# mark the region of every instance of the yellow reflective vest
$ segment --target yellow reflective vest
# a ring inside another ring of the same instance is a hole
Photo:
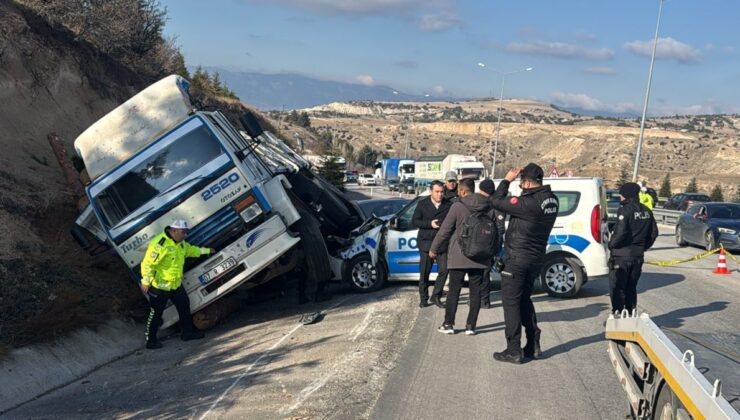
[[[191,245],[184,241],[177,243],[164,232],[162,232],[151,241],[148,247],[144,258],[141,264],[142,284],[146,286],[150,286],[162,290],[174,290],[180,287],[183,275],[185,258],[190,257],[198,257],[204,254],[210,254],[209,248],[202,248]]]
[[[647,207],[651,210],[653,209],[654,205],[653,199],[650,195],[650,194],[640,191],[639,194],[639,202]]]

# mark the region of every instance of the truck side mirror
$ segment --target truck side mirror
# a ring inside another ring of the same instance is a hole
[[[262,135],[264,131],[258,121],[256,117],[250,112],[244,112],[239,119],[243,127],[250,137],[256,141],[258,137]]]

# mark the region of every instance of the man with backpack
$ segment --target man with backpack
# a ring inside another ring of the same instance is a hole
[[[502,272],[502,297],[507,345],[506,350],[492,354],[495,360],[518,364],[522,362],[523,356],[534,359],[541,356],[540,339],[540,330],[537,325],[536,313],[531,297],[535,279],[539,276],[550,234],[558,214],[559,202],[548,185],[542,185],[544,174],[542,168],[532,162],[521,170],[511,169],[491,198],[492,207],[509,215],[510,219],[505,235],[505,247],[504,268]],[[510,183],[521,174],[520,188],[522,192],[520,197],[507,197]],[[527,342],[523,349],[521,346],[521,333],[524,325]]]
[[[475,185],[473,179],[464,179],[459,182],[458,189],[459,200],[452,205],[430,247],[429,258],[436,258],[443,250],[444,244],[448,243],[448,268],[450,284],[446,302],[444,324],[437,329],[444,334],[455,334],[454,323],[460,293],[466,273],[469,281],[469,309],[465,331],[465,335],[474,335],[481,302],[481,292],[483,272],[490,263],[498,238],[495,224],[487,214],[491,207],[487,198],[474,193]]]
[[[483,278],[483,287],[481,293],[482,298],[481,305],[483,309],[491,309],[491,304],[490,297],[491,283],[490,279],[491,267],[494,261],[499,254],[500,250],[500,245],[503,244],[503,239],[505,228],[505,214],[492,208],[489,211],[488,215],[494,222],[496,226],[498,235],[498,242],[499,246],[493,250],[493,257],[491,262],[484,271]],[[490,179],[484,179],[479,185],[479,193],[486,198],[492,196],[495,191],[495,183]]]

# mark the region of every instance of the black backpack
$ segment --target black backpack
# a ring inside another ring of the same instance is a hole
[[[484,261],[491,260],[498,252],[500,248],[499,237],[495,223],[487,213],[479,211],[474,212],[466,205],[460,201],[470,212],[463,222],[460,238],[460,243],[463,255],[468,258],[475,260]]]

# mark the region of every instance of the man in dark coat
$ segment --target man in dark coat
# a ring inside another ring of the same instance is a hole
[[[445,308],[440,299],[447,276],[447,252],[442,252],[435,258],[429,258],[430,247],[452,204],[444,196],[444,185],[439,181],[433,181],[430,196],[419,200],[412,218],[412,225],[419,229],[417,236],[417,244],[420,255],[420,278],[419,282],[420,308],[428,306],[429,295],[428,293],[429,277],[433,263],[436,260],[438,270],[432,295],[430,301],[439,307]]]
[[[505,351],[493,353],[494,360],[519,364],[523,357],[536,358],[541,355],[540,344],[540,331],[538,327],[535,310],[531,297],[535,280],[539,275],[546,251],[550,233],[558,214],[559,206],[558,198],[553,194],[549,185],[543,185],[544,172],[538,165],[531,163],[521,170],[513,169],[508,173],[491,198],[491,203],[494,208],[509,215],[510,219],[505,235],[505,248],[504,269],[502,273],[502,298],[507,346]],[[507,197],[509,185],[521,174],[521,196]],[[527,340],[526,345],[521,349],[521,336],[522,326],[524,326]]]
[[[444,197],[448,200],[452,200],[458,197],[458,182],[457,173],[454,171],[449,171],[445,174]]]
[[[656,221],[650,209],[639,201],[640,186],[635,183],[626,183],[620,187],[621,205],[618,211],[618,219],[612,236],[608,244],[611,254],[609,262],[610,272],[609,280],[612,311],[620,313],[624,308],[631,312],[636,308],[637,296],[636,287],[640,277],[644,258],[644,252],[653,245],[658,235],[658,229]]]

